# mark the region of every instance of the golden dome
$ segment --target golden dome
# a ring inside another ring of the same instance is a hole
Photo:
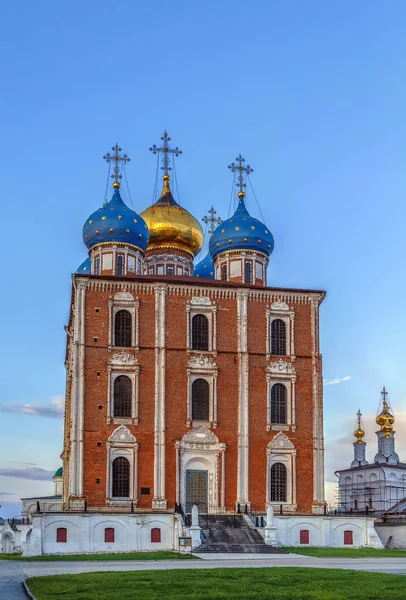
[[[393,415],[389,412],[388,407],[386,400],[384,400],[383,403],[383,407],[382,411],[376,418],[376,423],[382,428],[387,422],[391,425],[393,424],[395,420]]]
[[[187,252],[194,257],[200,250],[203,243],[203,231],[201,226],[197,220],[185,209],[180,206],[173,198],[169,185],[170,176],[166,174],[163,176],[164,184],[161,196],[158,201],[141,213],[141,217],[147,222],[150,238],[149,244],[147,250],[160,248],[175,249]]]
[[[357,441],[356,443],[360,443],[358,444],[364,443],[363,438],[365,434],[364,430],[362,428],[362,423],[361,416],[362,418],[362,413],[358,409],[357,416],[357,427],[355,431],[354,432],[354,436],[356,437]]]

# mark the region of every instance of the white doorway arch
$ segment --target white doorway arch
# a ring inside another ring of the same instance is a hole
[[[14,552],[14,541],[12,536],[10,533],[6,533],[2,536],[1,545],[1,549],[2,553],[9,554],[10,554]]]

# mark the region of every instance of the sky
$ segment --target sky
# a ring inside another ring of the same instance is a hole
[[[232,175],[227,167],[241,151],[254,170],[251,179],[266,223],[275,236],[275,249],[270,261],[268,280],[270,286],[324,289],[328,294],[321,307],[320,320],[325,383],[324,398],[327,494],[330,504],[334,502],[335,470],[350,465],[355,415],[359,407],[365,416],[369,461],[376,451],[374,420],[382,386],[386,384],[396,419],[397,449],[406,462],[405,303],[406,93],[406,3],[402,0],[315,0],[191,1],[183,0],[96,0],[60,2],[23,0],[3,5],[0,41],[1,80],[0,115],[1,132],[0,159],[2,167],[1,238],[4,251],[0,306],[0,516],[19,515],[19,497],[52,494],[51,475],[61,464],[65,375],[64,356],[72,274],[87,255],[80,235],[83,222],[104,200],[108,168],[102,157],[117,142],[132,159],[126,169],[133,208],[140,212],[152,203],[157,162],[148,148],[158,143],[165,128],[183,154],[176,160],[180,203],[200,219],[212,204],[223,219],[229,215]],[[261,216],[249,188],[246,205],[253,216]],[[131,203],[126,187],[122,185],[124,201]]]

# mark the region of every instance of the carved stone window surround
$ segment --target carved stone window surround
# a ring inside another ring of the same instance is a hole
[[[139,299],[134,297],[130,292],[122,291],[115,294],[114,298],[109,298],[109,349],[116,348],[114,339],[115,333],[115,314],[121,310],[126,310],[131,314],[132,320],[132,346],[137,352],[139,349],[139,309],[140,303]]]
[[[216,428],[218,424],[217,417],[217,388],[218,368],[213,359],[206,355],[201,354],[198,356],[193,356],[187,363],[188,388],[187,397],[187,427],[202,425],[210,427]],[[197,379],[205,379],[209,385],[209,422],[193,421],[192,416],[192,384]]]
[[[138,500],[137,496],[138,484],[138,449],[139,445],[136,439],[125,425],[121,425],[113,431],[107,442],[107,460],[106,493],[106,504],[109,506],[126,507],[131,506],[132,502],[136,507]],[[129,498],[116,498],[112,496],[112,462],[119,457],[124,457],[130,462],[130,494]]]
[[[285,465],[287,472],[287,501],[281,505],[284,512],[294,512],[297,510],[296,491],[296,450],[293,444],[283,432],[279,432],[275,436],[269,443],[267,449],[266,491],[266,506],[274,506],[279,508],[281,502],[270,502],[270,486],[271,468],[273,464],[279,462]]]
[[[186,303],[187,319],[187,334],[186,347],[188,354],[197,352],[198,353],[209,353],[216,354],[217,350],[217,304],[211,301],[209,297],[205,296],[194,296]],[[192,349],[192,329],[191,325],[193,316],[200,314],[202,314],[208,319],[209,329],[209,350],[204,351]]]
[[[275,301],[270,306],[266,306],[265,310],[266,312],[266,347],[267,359],[274,355],[271,354],[271,326],[273,320],[280,319],[286,324],[286,356],[294,356],[295,351],[294,338],[294,330],[295,310],[286,303],[281,301]]]
[[[280,360],[269,363],[266,370],[267,390],[267,431],[287,431],[291,428],[294,433],[296,430],[296,372],[293,363],[280,359]],[[271,422],[271,389],[276,383],[281,383],[286,387],[287,395],[287,423],[281,424]]]
[[[139,374],[140,368],[137,360],[134,356],[127,352],[121,352],[113,355],[108,361],[108,392],[107,415],[107,423],[122,424],[131,424],[138,425],[139,421]],[[114,380],[121,375],[126,375],[131,379],[132,385],[132,411],[131,418],[127,417],[114,417]]]

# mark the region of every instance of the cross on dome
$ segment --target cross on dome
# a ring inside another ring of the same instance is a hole
[[[251,175],[249,174],[253,172],[253,169],[248,165],[244,166],[245,159],[239,154],[236,158],[237,164],[233,162],[227,167],[234,173],[238,171],[237,182],[236,186],[240,188],[240,193],[244,193],[243,188],[247,187],[245,181],[245,176]]]
[[[201,219],[206,225],[210,222],[208,229],[210,237],[212,237],[215,229],[217,225],[219,225],[224,222],[223,221],[220,217],[214,217],[217,213],[213,206],[208,210],[208,216],[206,215]]]
[[[120,187],[119,180],[123,178],[120,172],[120,162],[124,165],[132,160],[126,154],[122,155],[120,153],[122,152],[122,148],[117,144],[111,148],[115,154],[111,156],[110,152],[103,156],[103,159],[109,164],[114,161],[113,173],[111,177],[115,182],[114,187]]]
[[[152,154],[162,154],[162,163],[161,170],[163,170],[166,175],[172,170],[172,167],[170,166],[171,154],[177,157],[183,152],[177,147],[171,148],[169,143],[171,139],[168,135],[167,131],[165,129],[163,136],[160,138],[163,143],[161,147],[154,145],[148,149],[154,153]]]

